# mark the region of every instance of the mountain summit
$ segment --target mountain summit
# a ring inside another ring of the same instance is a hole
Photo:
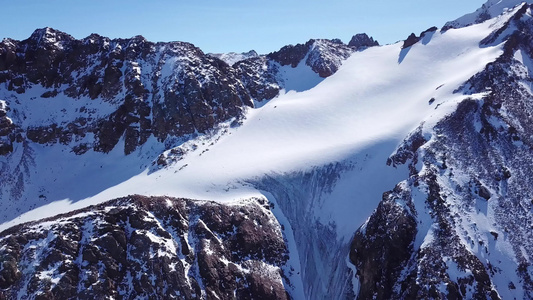
[[[313,39],[263,56],[256,53],[219,55],[207,54],[187,42],[152,43],[139,36],[129,39],[110,39],[94,34],[80,41],[50,28],[40,29],[24,42],[6,39],[0,43],[0,203],[2,220],[0,238],[0,296],[6,298],[66,299],[70,298],[285,299],[533,299],[532,246],[533,200],[533,91],[533,34],[532,3],[513,1],[488,1],[483,7],[440,28],[433,27],[396,44],[380,46],[366,34],[355,35],[348,45],[338,40]]]

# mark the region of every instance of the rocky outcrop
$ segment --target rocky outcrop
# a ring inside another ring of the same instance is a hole
[[[115,298],[122,299],[145,298],[210,299],[253,299],[289,299],[283,284],[283,273],[281,269],[287,259],[287,252],[281,230],[270,210],[268,202],[258,199],[252,199],[229,205],[162,197],[131,196],[106,202],[99,205],[40,221],[20,225],[0,233],[0,256],[2,260],[0,271],[0,294],[2,298],[33,297],[37,299],[94,299]]]
[[[354,49],[344,44],[339,40],[329,40],[322,39],[318,40],[311,40],[306,43],[310,49],[305,63],[316,73],[321,77],[324,78],[328,77],[335,73],[341,65],[343,61],[349,57],[354,51]]]
[[[348,45],[337,39],[327,40],[329,39],[312,39],[304,44],[290,45],[284,47],[278,51],[267,55],[268,58],[278,63],[282,66],[289,65],[294,68],[300,64],[305,58],[305,65],[309,66],[314,72],[324,78],[330,76],[336,72],[344,60],[350,56],[354,51],[373,46],[380,45],[370,37],[365,34],[359,34],[354,36]]]
[[[364,33],[360,33],[353,36],[352,37],[348,44],[348,46],[352,47],[356,49],[362,49],[375,46],[379,46],[379,45],[378,41],[376,41],[371,37]]]
[[[437,31],[437,27],[431,27],[426,30],[422,32],[421,32],[420,36],[417,36],[413,33],[410,34],[406,40],[404,40],[404,42],[402,46],[402,49],[405,49],[410,47],[417,43],[421,40],[426,36],[430,34],[431,33],[435,33],[433,32]]]
[[[279,65],[270,60],[266,56],[261,56],[238,62],[233,66],[237,71],[241,79],[243,84],[248,90],[252,98],[258,101],[262,101],[271,99],[277,96],[282,87],[282,83],[280,82],[278,74],[279,70]]]
[[[405,41],[404,39],[404,42],[402,46],[402,49],[406,49],[406,48],[410,47],[420,41],[420,37],[418,37],[413,33],[411,33]]]
[[[416,212],[408,190],[398,185],[395,190],[384,194],[383,199],[374,213],[356,234],[350,247],[350,258],[357,268],[357,273],[360,283],[360,288],[358,296],[361,299],[392,299],[395,284],[400,273],[411,256],[414,241],[417,233]]]
[[[209,55],[213,56],[225,62],[229,65],[232,66],[236,63],[243,60],[251,58],[259,57],[260,55],[254,50],[250,50],[250,51],[242,53],[228,52],[230,53],[210,53]]]
[[[511,10],[517,6],[522,4],[526,1],[520,0],[506,0],[502,1],[498,0],[489,0],[474,12],[463,16],[455,20],[448,22],[443,26],[442,31],[445,31],[452,28],[460,28],[468,26],[474,24],[478,24],[488,20],[497,16],[508,10]]]

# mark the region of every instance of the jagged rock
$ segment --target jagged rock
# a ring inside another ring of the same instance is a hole
[[[419,127],[405,139],[407,142],[403,143],[387,161],[387,165],[395,167],[399,165],[405,164],[408,160],[412,160],[415,166],[418,160],[417,157],[417,150],[423,145],[427,142],[422,133],[422,129],[423,128]],[[416,169],[410,169],[411,173],[412,174],[416,173]]]
[[[348,46],[353,47],[359,50],[360,49],[366,48],[374,46],[379,46],[379,45],[378,41],[376,41],[371,37],[370,37],[365,33],[360,33],[353,36],[352,37],[348,44]]]
[[[383,194],[383,200],[367,222],[356,234],[350,247],[350,259],[356,266],[361,287],[358,295],[358,299],[393,299],[393,289],[404,266],[411,256],[413,245],[417,232],[416,211],[410,198],[410,192],[399,184],[393,192]]]
[[[478,24],[488,20],[495,17],[500,14],[506,9],[511,9],[517,5],[524,5],[524,1],[518,0],[496,1],[498,0],[489,0],[474,12],[463,16],[455,20],[448,22],[443,26],[442,31],[445,31],[452,28],[460,28],[468,26],[474,24]]]
[[[309,44],[308,43],[304,44],[300,44],[284,46],[280,50],[271,53],[267,55],[268,58],[273,60],[277,62],[282,66],[289,65],[294,68],[304,59],[307,54],[309,50]]]
[[[354,50],[350,47],[344,44],[339,40],[316,39],[312,39],[304,44],[291,45],[283,47],[279,51],[268,54],[267,57],[283,66],[289,65],[294,68],[297,67],[305,58],[305,64],[310,67],[315,72],[324,78],[329,76],[336,72],[341,63],[352,54]]]
[[[13,151],[14,133],[15,127],[11,119],[6,115],[9,110],[9,106],[8,108],[6,101],[0,100],[0,155],[5,155]]]
[[[320,77],[325,78],[330,76],[336,72],[344,60],[348,58],[353,53],[353,49],[344,44],[338,40],[329,40],[321,39],[319,40],[311,40],[306,43],[310,49],[306,61],[305,60],[306,65],[310,66],[313,71],[317,73]]]
[[[281,268],[287,261],[287,250],[279,225],[263,200],[250,199],[234,205],[223,205],[211,202],[197,202],[189,200],[160,197],[133,196],[114,200],[46,220],[19,225],[0,234],[0,255],[3,259],[3,266],[0,270],[1,295],[10,299],[28,287],[25,295],[51,299],[65,298],[98,299],[110,297],[129,298],[135,297],[152,298],[209,299],[213,298],[229,299],[236,295],[240,298],[289,299],[282,281],[283,273]]]
[[[213,56],[227,63],[228,65],[233,66],[234,64],[247,59],[259,57],[261,56],[254,50],[253,50],[243,53],[239,53],[231,52],[227,53],[217,54],[210,53],[209,55]]]
[[[233,66],[239,73],[241,79],[244,85],[248,90],[252,98],[260,101],[272,99],[278,95],[281,88],[277,78],[278,70],[278,66],[267,58],[263,56],[248,59],[238,62]]]
[[[403,49],[407,48],[415,44],[419,41],[420,41],[420,37],[418,37],[413,33],[411,33],[405,41],[404,39],[404,42],[402,46],[402,50]]]

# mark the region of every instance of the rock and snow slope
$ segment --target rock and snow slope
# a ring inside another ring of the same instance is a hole
[[[219,127],[237,126],[248,109],[289,90],[310,88],[320,82],[319,69],[336,70],[342,61],[337,48],[342,48],[344,57],[359,47],[325,41],[309,41],[303,52],[287,47],[280,54],[272,53],[278,60],[287,59],[290,65],[263,56],[242,61],[234,68],[187,43],[151,43],[140,37],[112,40],[95,34],[78,41],[67,34],[47,27],[35,31],[29,39],[22,41],[6,39],[0,43],[0,99],[5,99],[0,102],[0,182],[0,198],[10,200],[1,201],[0,222],[6,221],[32,208],[61,199],[79,200],[95,194],[126,180],[142,171],[162,152],[198,136],[209,135]],[[312,67],[306,64],[305,57],[316,55]]]
[[[23,138],[10,141],[13,148],[3,159],[3,178],[8,178],[2,189],[25,187],[19,191],[31,205],[44,205],[1,225],[3,229],[19,223],[74,210],[132,194],[182,197],[232,203],[237,199],[266,198],[274,206],[272,222],[281,222],[289,258],[275,266],[284,270],[287,290],[295,298],[432,298],[531,298],[533,291],[531,264],[531,200],[532,166],[531,89],[533,22],[529,5],[510,1],[488,1],[482,10],[451,23],[441,30],[429,30],[410,42],[370,48],[350,54],[348,46],[342,44],[329,53],[322,49],[337,42],[318,40],[286,48],[268,56],[250,58],[225,68],[254,100],[261,100],[260,95],[275,95],[290,83],[298,87],[231,118],[220,120],[214,128],[197,133],[188,140],[159,141],[152,135],[128,155],[124,155],[125,133],[107,154],[89,149],[81,155],[71,152],[72,144],[33,144]],[[319,70],[329,70],[336,73],[325,79],[307,78],[299,73],[310,69],[321,75]],[[11,124],[20,121],[12,109],[0,115],[14,132]],[[29,205],[16,202],[7,207],[27,210]],[[313,69],[313,62],[330,61],[337,69],[328,64]],[[17,174],[17,167],[23,179],[4,175],[9,171]],[[281,82],[269,70],[285,75]],[[7,106],[15,105],[7,98]]]
[[[273,222],[268,202],[260,199],[253,199],[229,205],[180,199],[131,196],[55,217],[42,222],[17,226],[5,232],[0,244],[3,266],[0,270],[0,296],[4,299],[19,299],[34,295],[41,299],[175,299],[236,298],[288,299],[283,282],[290,285],[279,268],[287,261],[286,248],[279,223]]]

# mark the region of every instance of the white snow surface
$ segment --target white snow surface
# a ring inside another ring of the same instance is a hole
[[[450,25],[456,28],[464,27],[473,24],[478,23],[479,17],[489,18],[493,18],[500,15],[500,14],[508,12],[518,8],[517,6],[523,3],[533,3],[533,0],[489,0],[483,4],[481,8],[477,9],[475,12],[467,14],[453,21],[448,22],[445,26]]]
[[[272,100],[259,108],[249,110],[242,126],[229,129],[215,140],[198,140],[196,149],[174,164],[157,171],[151,171],[150,164],[163,151],[162,146],[152,139],[136,152],[126,157],[121,153],[122,145],[118,145],[110,154],[88,152],[80,157],[68,152],[68,147],[60,145],[49,146],[33,145],[35,173],[44,179],[25,192],[37,196],[43,192],[47,198],[46,204],[0,225],[0,231],[19,223],[50,216],[131,194],[162,195],[226,202],[263,194],[248,183],[268,174],[281,174],[306,171],[335,162],[357,162],[356,167],[341,179],[328,197],[322,210],[317,213],[317,218],[336,223],[341,238],[351,235],[381,200],[382,193],[393,188],[406,174],[405,170],[386,166],[385,162],[408,133],[424,122],[432,124],[451,112],[466,96],[452,93],[459,86],[502,53],[501,46],[479,48],[478,43],[493,30],[491,21],[459,29],[452,29],[442,33],[438,31],[427,41],[402,50],[401,43],[368,49],[354,54],[344,62],[338,71],[311,89],[301,92],[291,91]],[[354,202],[354,196],[363,193],[365,202]],[[72,175],[55,178],[58,173]],[[432,98],[436,99],[431,105],[427,102]]]

